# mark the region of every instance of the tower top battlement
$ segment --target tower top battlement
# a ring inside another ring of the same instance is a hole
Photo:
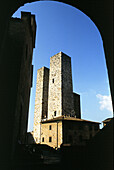
[[[50,59],[58,55],[63,56],[65,56],[70,58],[72,58],[63,52],[61,50],[60,52],[50,57]]]

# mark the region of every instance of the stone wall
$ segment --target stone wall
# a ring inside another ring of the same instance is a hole
[[[33,39],[36,38],[31,35],[32,29],[32,27],[36,26],[35,20],[31,22],[31,18],[33,19],[34,17],[29,13],[24,13],[24,11],[21,15],[21,20],[17,19],[12,19],[12,21],[10,27],[10,35],[12,40],[12,37],[15,44],[15,35],[17,40],[21,44],[18,44],[17,52],[20,52],[21,50],[21,57],[20,55],[21,61],[20,70],[18,87],[18,91],[16,104],[14,129],[17,129],[19,143],[25,143],[27,130],[28,120],[29,103],[30,95],[30,90],[32,85],[33,69],[32,62],[33,46],[34,48],[35,44],[33,44]],[[33,34],[35,34],[34,32]]]
[[[61,70],[61,53],[59,53],[50,58],[50,67],[49,84],[49,91],[48,108],[48,119],[50,119],[54,117],[60,116],[62,113],[62,80],[61,73],[62,75]]]
[[[64,115],[69,115],[74,116],[74,111],[73,94],[72,79],[71,62],[71,58],[63,53],[61,52],[51,57],[50,62],[50,68],[49,85],[49,92],[48,109],[48,119],[59,116]]]
[[[80,109],[81,111],[80,104],[80,95],[75,93],[73,93],[74,101],[74,109],[76,117],[81,119],[81,112]]]
[[[61,77],[62,75],[62,82],[61,80],[62,86],[62,115],[69,115],[73,116],[75,115],[74,110],[73,96],[73,92],[72,77],[71,61],[71,58],[65,54],[61,52],[61,56],[62,64],[61,68],[62,70]]]
[[[86,140],[87,141],[94,136],[95,136],[95,135],[99,130],[99,124],[95,123],[86,122],[68,121],[64,121],[63,124],[63,143],[66,144],[70,143],[73,144],[80,145],[84,145],[86,144]]]
[[[99,125],[98,123],[94,123],[86,121],[84,122],[85,121],[69,120],[56,120],[56,122],[53,118],[53,120],[49,120],[42,122],[41,123],[41,144],[46,144],[54,148],[59,148],[61,144],[66,144],[81,145],[81,146],[86,144],[86,142],[94,136],[99,130]]]
[[[43,95],[42,108],[42,118],[45,118],[43,119],[47,118],[48,110],[48,94],[49,80],[49,69],[45,67],[44,66],[44,71],[43,84]]]
[[[60,146],[62,143],[62,129],[63,131],[62,126],[62,121],[57,121],[59,122],[55,122],[43,123],[41,125],[41,144],[46,144],[54,148],[56,148],[60,147]]]
[[[49,69],[44,67],[43,67],[37,71],[37,76],[36,91],[35,104],[34,119],[34,138],[36,142],[36,143],[40,143],[40,124],[42,117],[43,117],[47,116],[48,102],[48,91],[49,75]]]
[[[9,115],[8,122],[10,122],[6,125],[9,127],[9,133],[7,133],[7,139],[10,143],[11,153],[10,157],[13,159],[15,150],[17,143],[19,143],[24,144],[26,141],[26,137],[28,121],[28,113],[29,105],[30,91],[32,84],[33,68],[32,63],[32,59],[33,49],[35,46],[35,32],[36,27],[35,16],[30,13],[22,12],[21,15],[21,19],[15,18],[11,18],[9,22],[8,36],[7,37],[8,39],[6,48],[8,49],[4,52],[4,58],[7,54],[9,57],[9,68],[8,75],[10,75],[11,76],[7,76],[8,85],[10,88],[11,93],[9,101],[11,100],[11,110],[10,112],[10,108],[7,113]],[[31,21],[31,17],[32,19],[32,24]],[[9,138],[8,136],[10,136],[10,140]],[[11,83],[14,82],[13,84]]]

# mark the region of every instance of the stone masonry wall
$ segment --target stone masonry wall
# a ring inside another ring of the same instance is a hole
[[[61,144],[69,144],[84,145],[86,144],[86,140],[87,141],[95,135],[99,130],[99,124],[96,123],[84,122],[69,120],[57,120],[59,121],[42,122],[41,125],[41,144],[46,144],[54,148],[59,148]],[[50,140],[51,137],[51,142]]]
[[[49,83],[49,93],[48,108],[48,119],[50,119],[54,117],[54,112],[56,112],[56,116],[60,116],[62,112],[62,92],[61,85],[62,87],[61,82],[61,53],[59,53],[50,58],[50,68]]]
[[[41,144],[46,144],[54,148],[60,147],[60,146],[62,143],[62,121],[57,122],[43,123],[42,122],[41,129]],[[49,137],[51,137],[51,141],[49,141]]]
[[[73,94],[72,76],[71,63],[71,58],[65,54],[63,53],[61,53],[62,61],[62,69],[61,67],[62,71],[62,115],[69,115],[73,116],[75,115],[74,110]]]
[[[48,108],[48,94],[49,80],[49,69],[45,67],[44,66],[44,71],[43,84],[43,93],[42,106],[42,118],[47,118]]]
[[[60,116],[65,114],[66,115],[72,115],[72,117],[75,113],[74,112],[73,93],[72,80],[71,61],[71,58],[63,53],[61,52],[51,57],[50,62],[50,68],[49,85],[49,92],[48,109],[48,119],[50,119],[54,117]]]
[[[36,93],[35,104],[34,119],[34,135],[33,135],[36,142],[37,143],[41,142],[40,141],[40,124],[42,117],[42,112],[44,116],[46,115],[47,111],[47,104],[48,96],[47,98],[48,94],[48,87],[47,83],[48,85],[49,74],[49,70],[47,68],[43,67],[42,68],[38,70],[37,75]]]
[[[80,104],[80,95],[79,95],[75,93],[73,93],[74,101],[74,106],[75,114],[77,118],[81,118]]]
[[[7,133],[7,140],[10,142],[8,143],[10,158],[13,160],[17,143],[25,144],[26,142],[26,137],[28,121],[28,113],[29,105],[30,91],[32,84],[32,75],[33,71],[32,60],[33,48],[35,47],[35,43],[33,45],[33,38],[35,42],[35,29],[36,27],[35,16],[30,13],[26,12],[22,12],[21,15],[21,19],[17,18],[11,18],[9,22],[9,25],[7,38],[6,51],[4,51],[4,57],[10,55],[8,62],[8,81],[8,85],[10,88],[11,95],[9,100],[8,98],[9,104],[11,100],[11,105],[10,103],[11,113],[9,108],[7,113],[10,119],[10,121],[6,122],[8,128]],[[31,18],[33,18],[32,23],[31,22]],[[12,85],[12,81],[13,79],[13,83]]]
[[[63,142],[64,144],[68,144],[69,143],[79,145],[84,145],[86,144],[86,140],[87,141],[94,136],[95,136],[95,135],[99,130],[99,124],[86,122],[81,122],[71,121],[73,122],[69,121],[64,121],[63,126],[63,137],[64,135]]]

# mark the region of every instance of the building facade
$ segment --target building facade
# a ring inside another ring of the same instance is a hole
[[[36,91],[35,104],[34,119],[34,138],[37,143],[41,142],[40,141],[40,124],[42,119],[46,119],[47,118],[48,104],[48,92],[49,76],[49,69],[45,67],[43,67],[37,71],[37,76]]]
[[[41,122],[41,144],[46,144],[54,148],[61,148],[59,147],[63,144],[78,145],[85,145],[87,141],[93,137],[99,130],[99,124],[98,122],[94,122],[86,120],[80,119],[73,117],[61,116],[56,118],[46,120]]]
[[[81,114],[80,101],[80,95],[76,93],[73,93],[74,105],[74,109],[76,116],[76,117],[81,119]]]
[[[50,67],[49,84],[49,90],[48,107],[48,119],[50,119],[54,117],[65,115],[70,115],[71,113],[74,117],[75,116],[74,109],[73,91],[72,79],[71,62],[71,58],[65,54],[61,52],[55,55],[50,58]]]
[[[10,142],[10,148],[11,153],[10,157],[13,159],[14,154],[15,150],[17,144],[22,144],[26,143],[26,137],[28,122],[29,99],[30,97],[30,90],[32,86],[33,68],[32,62],[33,48],[35,48],[35,43],[36,27],[35,16],[28,12],[22,12],[21,14],[21,18],[11,18],[10,22],[9,23],[8,38],[7,45],[8,46],[6,54],[9,55],[10,53],[9,62],[9,72],[12,73],[8,82],[10,87],[11,87],[11,91],[12,97],[11,95],[12,100],[11,107],[9,110],[10,119],[8,123],[10,133],[7,135],[8,139],[10,134],[10,139],[6,140]],[[11,81],[12,79],[15,83],[13,85]]]
[[[99,123],[90,121],[84,120],[81,119],[80,96],[79,94],[73,92],[72,75],[71,62],[71,58],[62,52],[60,52],[50,58],[50,69],[43,67],[38,70],[37,75],[36,93],[35,104],[34,121],[34,125],[33,136],[36,143],[46,144],[52,147],[56,148],[60,147],[61,144],[66,144],[85,145],[86,141],[90,139],[93,135],[94,136],[99,129]]]

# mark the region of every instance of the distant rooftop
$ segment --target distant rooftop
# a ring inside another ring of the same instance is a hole
[[[61,54],[62,56],[62,54],[70,58],[71,58],[71,57],[61,51],[60,52],[50,57],[51,58],[59,54]]]
[[[103,121],[101,122],[105,123],[110,121],[114,118],[108,118]]]
[[[65,115],[61,116],[51,119],[47,120],[42,120],[42,123],[45,123],[59,121],[67,120],[71,121],[84,122],[93,123],[102,124],[100,122],[96,122],[82,119],[77,118],[68,116],[63,116]]]

